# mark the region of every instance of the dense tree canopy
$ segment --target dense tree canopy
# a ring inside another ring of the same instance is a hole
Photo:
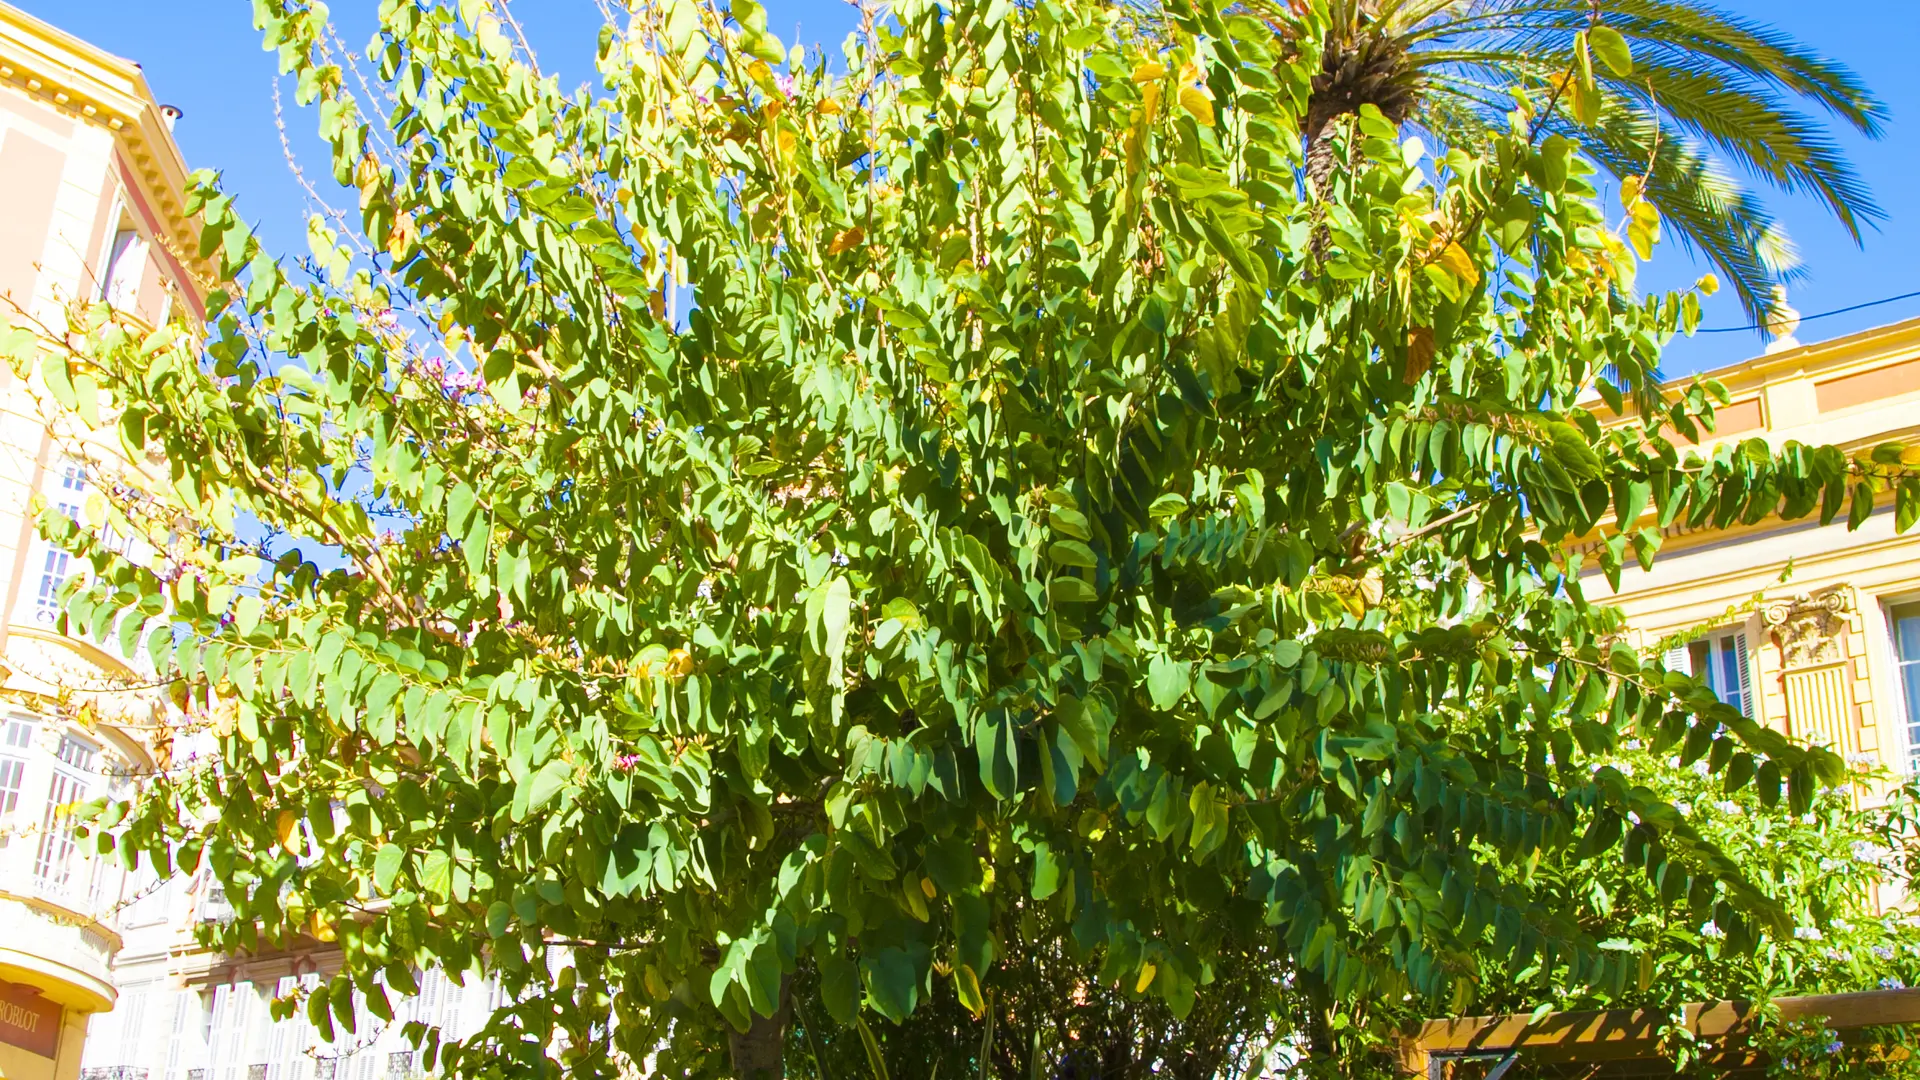
[[[1365,109],[1328,191],[1302,185],[1302,121],[1329,15],[1315,3],[1256,19],[1214,0],[1166,4],[1147,32],[1127,9],[1079,0],[905,2],[849,42],[844,74],[775,40],[753,2],[643,4],[601,38],[601,90],[562,93],[487,3],[384,2],[362,97],[313,2],[257,0],[259,22],[318,119],[358,213],[312,222],[312,257],[295,267],[264,250],[212,176],[196,180],[204,249],[230,279],[205,339],[89,313],[42,364],[30,334],[9,341],[62,404],[116,427],[132,459],[164,455],[169,482],[112,484],[111,524],[160,553],[131,561],[49,513],[42,526],[93,559],[70,625],[150,654],[220,749],[97,819],[102,841],[170,866],[209,866],[237,912],[214,943],[240,949],[335,937],[347,968],[302,1005],[323,1030],[412,987],[418,965],[487,969],[516,993],[482,1033],[437,1055],[458,1076],[605,1075],[643,1059],[670,1074],[779,1073],[789,1022],[874,1035],[928,1008],[987,1014],[998,973],[1053,954],[1085,966],[1084,991],[1194,1016],[1224,971],[1273,961],[1311,1007],[1306,1048],[1332,1053],[1343,1001],[1449,1002],[1488,965],[1594,989],[1628,985],[1639,961],[1599,940],[1537,863],[1624,862],[1736,951],[1790,915],[1657,791],[1612,764],[1627,737],[1707,768],[1722,788],[1804,811],[1845,766],[1762,728],[1627,647],[1614,613],[1583,598],[1580,572],[1651,559],[1663,525],[1865,513],[1891,490],[1910,525],[1920,493],[1897,459],[1756,442],[1682,453],[1661,432],[1710,424],[1717,386],[1664,397],[1650,379],[1662,341],[1697,317],[1691,294],[1635,299],[1631,279],[1654,230],[1633,200],[1612,224],[1572,143],[1550,134],[1553,96],[1521,94],[1507,132],[1475,149],[1431,150]],[[1040,1033],[1016,1060],[1064,1061],[1058,1033]]]

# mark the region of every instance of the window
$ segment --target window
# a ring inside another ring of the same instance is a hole
[[[1910,771],[1920,772],[1920,603],[1909,603],[1894,607],[1890,612],[1901,697],[1904,706],[1907,729],[1908,763]]]
[[[123,221],[112,242],[102,283],[102,298],[114,307],[131,310],[137,302],[139,291],[147,260],[148,243],[132,225]]]
[[[61,610],[60,592],[71,572],[71,556],[65,551],[42,540],[37,544],[44,552],[40,568],[40,577],[34,593],[33,621],[44,626],[56,626]],[[48,496],[58,509],[72,519],[78,521],[87,488],[86,468],[82,463],[64,458],[55,471],[55,484]]]
[[[35,864],[35,875],[43,885],[64,891],[72,883],[76,846],[76,828],[69,811],[72,806],[87,799],[90,786],[86,774],[92,768],[97,748],[82,740],[70,735],[62,738],[44,815]]]
[[[48,545],[40,579],[35,596],[35,620],[44,625],[56,625],[61,611],[61,591],[70,572],[70,555],[66,551]]]
[[[205,922],[221,922],[230,921],[233,917],[233,909],[226,896],[223,885],[210,881],[198,907],[200,921]]]
[[[1666,661],[1668,669],[1686,672],[1702,679],[1721,701],[1747,716],[1754,715],[1746,634],[1736,631],[1716,631],[1669,652]]]
[[[77,495],[85,493],[87,480],[85,466],[79,462],[68,459],[62,461],[58,476],[58,485],[61,492]],[[68,510],[70,514],[75,511]]]
[[[26,753],[31,745],[35,721],[25,717],[8,717],[0,721],[0,818],[10,814],[17,808],[24,779]]]

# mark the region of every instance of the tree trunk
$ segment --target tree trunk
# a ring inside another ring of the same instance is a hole
[[[1333,137],[1338,113],[1321,118],[1315,117],[1310,109],[1306,155],[1306,173],[1313,198],[1317,201],[1327,197],[1337,162],[1335,143]]]
[[[1329,195],[1337,161],[1335,138],[1337,120],[1341,114],[1333,112],[1321,117],[1319,109],[1310,107],[1307,131],[1306,168],[1310,197],[1314,203],[1315,226],[1310,236],[1308,254],[1316,266],[1324,257],[1331,243],[1330,229],[1326,222],[1324,204]]]
[[[791,1013],[790,979],[782,978],[778,1007],[772,1017],[762,1017],[756,1013],[751,1015],[751,1025],[745,1033],[728,1030],[730,1056],[736,1080],[784,1080],[784,1044]]]

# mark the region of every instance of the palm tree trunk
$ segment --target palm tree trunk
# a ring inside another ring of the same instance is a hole
[[[1330,230],[1325,220],[1324,202],[1328,196],[1338,161],[1334,136],[1340,113],[1325,112],[1310,106],[1307,125],[1306,168],[1310,199],[1314,202],[1315,226],[1309,239],[1308,256],[1316,264],[1323,259],[1331,243]]]
[[[1310,109],[1306,153],[1306,175],[1310,185],[1312,197],[1317,201],[1326,198],[1337,164],[1336,149],[1333,137],[1339,113],[1317,118]]]
[[[728,1030],[730,1056],[736,1080],[784,1080],[784,1044],[791,1013],[789,979],[782,978],[778,1007],[772,1017],[751,1016],[751,1025],[745,1033]]]

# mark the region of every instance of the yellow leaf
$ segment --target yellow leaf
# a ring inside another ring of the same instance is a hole
[[[971,967],[965,964],[959,964],[954,967],[953,971],[956,993],[960,1003],[977,1019],[985,1016],[986,1005],[977,975]]]
[[[1164,66],[1156,62],[1146,62],[1137,66],[1132,73],[1132,78],[1135,83],[1142,85],[1159,80],[1165,77],[1167,70]]]
[[[783,128],[778,132],[777,141],[782,159],[791,159],[797,147],[797,135],[792,129]]]
[[[1627,226],[1627,239],[1633,250],[1642,261],[1652,260],[1653,247],[1657,240],[1657,225],[1649,226],[1637,217]]]
[[[299,846],[295,841],[298,819],[292,811],[282,810],[276,818],[276,832],[279,843],[288,853],[297,857],[300,853]]]
[[[1197,87],[1188,86],[1181,89],[1179,99],[1181,106],[1203,126],[1212,126],[1215,121],[1213,102],[1206,92]]]
[[[1143,97],[1144,123],[1152,124],[1157,116],[1158,105],[1161,97],[1161,85],[1157,83],[1150,83],[1144,88]]]
[[[1628,176],[1622,180],[1620,198],[1624,209],[1631,209],[1640,198],[1643,190],[1643,183],[1641,178],[1637,176]]]
[[[1600,120],[1602,100],[1598,89],[1589,77],[1575,80],[1571,88],[1571,104],[1575,119],[1583,126],[1592,126]]]
[[[864,239],[864,230],[856,226],[839,232],[828,245],[828,255],[838,255],[861,245]]]
[[[1479,270],[1469,253],[1457,242],[1450,242],[1440,254],[1438,261],[1441,266],[1470,287],[1476,285],[1479,280]]]
[[[1718,292],[1719,284],[1717,276],[1711,273],[1706,273],[1697,281],[1696,286],[1703,295],[1711,296]]]
[[[503,32],[499,19],[490,14],[485,14],[479,17],[476,33],[480,45],[488,57],[497,60],[504,58],[511,53],[512,46]]]
[[[815,107],[815,111],[822,115],[838,115],[844,112],[844,108],[837,100],[827,99],[818,103]]]
[[[1140,969],[1135,988],[1135,993],[1144,993],[1151,985],[1157,972],[1156,966],[1151,962],[1144,962]]]
[[[404,261],[411,252],[417,235],[411,212],[401,211],[395,218],[387,239],[386,250],[395,263]]]
[[[756,59],[747,66],[747,75],[756,83],[764,85],[772,83],[773,75],[771,68],[765,61]]]
[[[1360,581],[1359,594],[1368,608],[1377,607],[1384,601],[1384,583],[1382,571],[1377,567],[1373,567]]]
[[[924,924],[930,920],[930,914],[925,897],[919,888],[915,886],[910,877],[905,877],[901,881],[902,894],[913,917]]]
[[[935,898],[937,891],[936,887],[930,878],[922,878],[920,881],[920,887],[925,896],[929,899]]]
[[[355,183],[360,192],[360,205],[363,210],[374,200],[382,174],[381,161],[370,149],[358,162],[355,169]]]

